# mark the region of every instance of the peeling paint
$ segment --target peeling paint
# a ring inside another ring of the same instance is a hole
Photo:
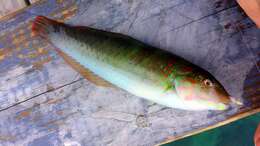
[[[11,135],[6,135],[0,134],[0,142],[3,141],[12,141],[16,140],[16,137]]]
[[[29,109],[24,111],[23,111],[19,113],[16,117],[17,120],[22,120],[20,119],[25,118],[29,116],[30,116],[31,112],[32,112],[31,109]]]
[[[48,56],[48,57],[42,60],[35,62],[31,63],[33,64],[33,68],[37,70],[41,70],[43,67],[43,65],[51,61],[52,59],[52,57]]]
[[[24,145],[35,146],[60,145],[153,145],[168,138],[185,134],[187,131],[194,130],[194,125],[198,128],[206,127],[229,117],[237,111],[236,109],[224,113],[204,112],[190,112],[167,108],[156,104],[152,108],[150,103],[133,96],[121,90],[113,90],[96,87],[85,80],[75,81],[82,77],[63,62],[63,60],[52,51],[53,47],[45,41],[34,36],[30,29],[34,15],[46,15],[61,21],[67,21],[72,24],[87,25],[106,30],[124,33],[156,46],[167,49],[204,67],[214,73],[229,88],[231,93],[239,93],[236,86],[243,85],[240,69],[246,72],[251,66],[251,58],[247,52],[239,33],[230,33],[235,28],[224,25],[230,23],[230,16],[234,21],[241,19],[236,7],[232,8],[219,6],[217,11],[210,7],[215,7],[214,2],[208,1],[159,1],[155,4],[152,0],[143,1],[133,0],[129,1],[107,0],[102,1],[88,0],[83,1],[65,0],[46,0],[32,7],[9,20],[0,21],[0,108],[5,108],[20,103],[18,105],[0,112],[0,145]],[[254,28],[248,28],[242,32],[245,36],[242,40],[252,38],[258,39]],[[252,92],[254,87],[250,86],[247,90]],[[250,84],[258,86],[252,80]],[[184,10],[187,17],[182,17]],[[259,72],[254,72],[255,79]],[[241,51],[243,56],[238,56]],[[234,82],[234,86],[229,84]]]
[[[41,56],[47,55],[48,54],[48,50],[41,47],[39,48],[37,48],[36,51],[29,52],[28,54],[18,54],[18,56],[20,59],[24,59],[29,58],[27,59],[32,58],[39,58]]]
[[[12,55],[12,51],[14,51],[10,48],[4,48],[0,49],[0,61],[4,60],[5,58],[13,56]]]
[[[63,99],[62,98],[58,98],[58,99],[53,98],[49,100],[48,99],[47,104],[57,104],[57,103],[62,101]]]

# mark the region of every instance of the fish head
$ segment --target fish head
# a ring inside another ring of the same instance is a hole
[[[197,71],[198,72],[194,72],[187,74],[177,76],[174,81],[175,87],[175,89],[179,97],[184,101],[188,103],[192,103],[191,105],[195,108],[199,110],[224,110],[228,109],[230,105],[231,99],[229,95],[222,85],[211,75],[209,74],[210,73]]]

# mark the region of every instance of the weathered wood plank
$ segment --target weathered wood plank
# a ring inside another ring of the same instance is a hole
[[[124,144],[129,145],[150,145],[160,141],[170,136],[179,134],[190,130],[191,127],[195,129],[203,125],[212,123],[225,118],[222,114],[217,115],[213,118],[208,119],[208,112],[189,112],[177,110],[173,110],[169,108],[164,109],[160,106],[145,102],[124,92],[113,89],[99,88],[84,81],[80,81],[71,85],[40,96],[31,100],[28,102],[22,103],[8,110],[2,111],[0,114],[1,118],[0,123],[2,145],[21,144],[28,144],[39,145],[38,141],[41,139],[47,145],[49,140],[58,145],[74,142],[84,145],[120,145]],[[199,117],[202,122],[198,123],[194,117]],[[66,135],[72,135],[68,138]]]
[[[97,87],[84,80],[74,71],[54,52],[52,47],[39,39],[31,36],[30,27],[32,16],[39,15],[47,15],[77,25],[87,25],[102,29],[128,34],[145,42],[171,51],[207,69],[219,79],[232,95],[242,98],[250,103],[259,101],[259,67],[259,31],[253,26],[251,21],[242,13],[234,1],[184,0],[168,0],[164,1],[154,0],[143,1],[133,0],[109,0],[97,1],[93,0],[79,1],[48,0],[33,6],[21,13],[0,21],[0,106],[1,110],[0,115],[0,145],[72,145],[153,145],[170,138],[183,135],[215,124],[225,120],[235,114],[243,113],[246,109],[259,107],[259,103],[252,106],[235,107],[225,112],[212,112],[208,111],[198,112],[191,112],[168,108],[142,100],[123,91],[115,89],[109,89]]]
[[[1,102],[0,109],[4,109],[16,103],[36,95],[47,91],[51,89],[73,81],[78,79],[80,76],[66,64],[65,64],[63,60],[57,56],[52,46],[40,39],[33,36],[31,32],[31,12],[27,13],[26,12],[21,14],[21,20],[15,19],[18,23],[16,25],[12,20],[11,24],[7,21],[3,21],[1,26],[6,27],[11,29],[3,29],[1,33],[0,40],[0,53],[1,57],[0,68],[1,68],[0,73],[1,84],[0,91],[0,97],[1,95],[0,104]],[[75,9],[75,5],[73,1],[70,2],[59,7],[53,7],[57,11],[52,15],[60,15],[56,16],[61,20],[65,20],[75,14],[75,10],[71,10],[71,8]],[[67,7],[67,10],[63,9],[63,7]],[[36,9],[39,11],[41,9]]]
[[[26,4],[24,0],[7,0],[9,1],[4,0],[0,0],[0,18],[7,15],[20,9],[26,7]]]

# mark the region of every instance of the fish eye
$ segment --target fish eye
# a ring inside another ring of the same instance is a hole
[[[213,85],[212,81],[208,79],[206,79],[203,81],[206,86],[212,87]]]

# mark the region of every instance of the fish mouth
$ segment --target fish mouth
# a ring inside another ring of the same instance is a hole
[[[229,96],[229,97],[233,104],[234,102],[235,104],[240,106],[244,105],[243,101],[242,101],[239,99],[235,97],[231,96]]]
[[[223,110],[221,111],[226,110],[228,110],[233,107],[232,104],[233,102],[233,105],[242,106],[245,104],[239,99],[231,96],[229,96],[229,98],[231,102],[232,103],[221,103],[217,106],[217,110]]]
[[[220,103],[216,103],[214,106],[209,109],[210,110],[223,111],[227,110],[231,107],[230,106],[229,104]]]

